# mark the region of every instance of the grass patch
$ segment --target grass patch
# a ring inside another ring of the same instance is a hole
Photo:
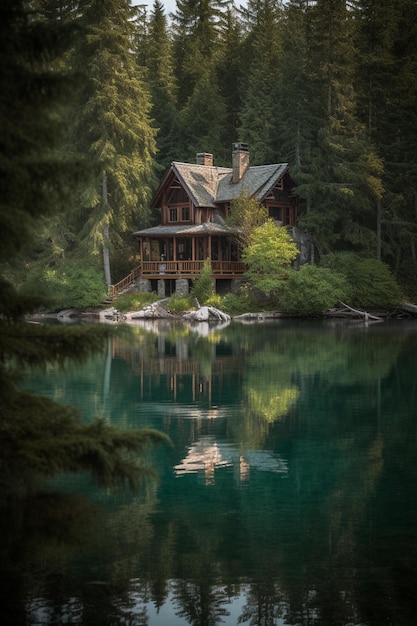
[[[184,296],[172,295],[169,301],[168,308],[171,313],[182,313],[189,310],[189,309],[193,308],[192,299],[190,296]]]
[[[154,293],[145,292],[141,293],[137,292],[128,292],[117,297],[114,301],[114,305],[117,310],[121,312],[126,312],[142,310],[145,306],[162,299]]]

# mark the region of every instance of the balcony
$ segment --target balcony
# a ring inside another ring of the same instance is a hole
[[[195,278],[199,276],[204,265],[204,261],[182,260],[176,261],[142,261],[140,276],[146,278]],[[213,261],[212,259],[211,264],[213,278],[227,278],[243,274],[246,268],[245,264],[241,262],[229,261]]]
[[[156,279],[166,279],[187,278],[194,279],[198,278],[204,265],[204,261],[182,260],[177,261],[144,261],[127,276],[114,285],[110,285],[108,294],[112,299],[126,289],[139,278]],[[246,266],[243,262],[229,261],[219,261],[211,260],[212,275],[214,279],[231,279],[243,274],[246,270]]]

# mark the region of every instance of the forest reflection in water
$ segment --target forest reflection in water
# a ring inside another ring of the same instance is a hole
[[[158,480],[145,485],[139,494],[98,490],[84,477],[60,476],[47,492],[2,516],[2,568],[7,577],[2,589],[3,615],[10,616],[9,624],[133,624],[155,626],[219,624],[285,625],[414,624],[417,611],[417,504],[415,496],[417,481],[417,324],[411,321],[374,323],[282,322],[247,325],[234,322],[203,336],[184,324],[139,325],[123,329],[109,343],[107,352],[95,356],[85,365],[63,373],[51,367],[45,376],[33,372],[27,384],[38,392],[78,406],[86,416],[99,415],[124,428],[148,426],[167,432],[174,445],[154,453],[152,460],[158,470]]]

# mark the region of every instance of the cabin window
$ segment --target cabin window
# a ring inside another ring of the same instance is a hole
[[[178,213],[177,208],[170,208],[169,211],[169,221],[172,222],[177,222],[178,220]]]
[[[270,206],[269,209],[269,216],[273,219],[277,221],[283,221],[282,208],[280,207],[274,206]]]
[[[292,223],[291,207],[289,206],[280,207],[276,206],[269,206],[269,216],[276,221],[282,223],[280,224],[284,226],[291,225]]]
[[[191,239],[179,239],[175,242],[177,243],[176,250],[176,255],[178,260],[190,260],[192,257],[192,244]]]
[[[182,207],[181,212],[181,220],[184,221],[189,221],[190,219],[190,212],[189,207]]]

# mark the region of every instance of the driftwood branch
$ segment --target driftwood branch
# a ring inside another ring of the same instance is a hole
[[[369,313],[365,311],[361,311],[353,308],[342,302],[339,303],[343,306],[343,307],[356,314],[362,317],[367,321],[369,319],[373,320],[382,321],[382,318],[377,316],[372,315]]]

